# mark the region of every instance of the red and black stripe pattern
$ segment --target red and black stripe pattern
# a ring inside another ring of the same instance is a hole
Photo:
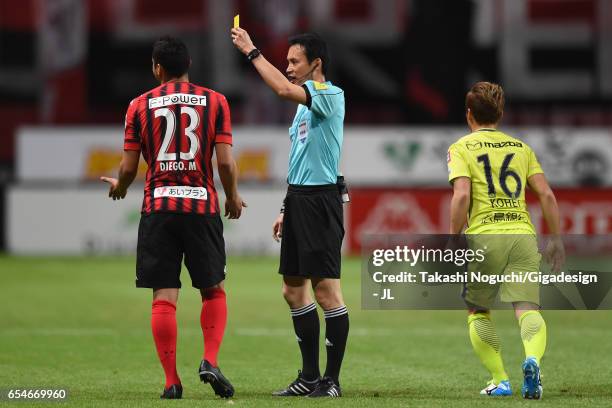
[[[125,128],[124,149],[140,151],[148,166],[145,183],[142,213],[160,212],[189,213],[204,215],[215,215],[220,213],[218,198],[213,179],[212,156],[216,142],[232,144],[231,122],[229,108],[226,98],[221,94],[209,89],[186,82],[168,82],[134,99],[130,104],[126,115]],[[169,194],[155,194],[156,189],[161,190],[164,186]],[[178,195],[173,187],[185,187]]]

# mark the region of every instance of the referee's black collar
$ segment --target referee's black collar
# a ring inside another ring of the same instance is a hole
[[[479,128],[481,129],[477,129],[475,132],[485,131],[486,132],[496,132],[497,130],[498,129],[490,128]]]

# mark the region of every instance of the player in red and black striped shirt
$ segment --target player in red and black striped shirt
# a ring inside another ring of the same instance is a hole
[[[191,61],[187,48],[180,40],[170,37],[163,37],[154,44],[152,59],[154,76],[162,85],[131,101],[126,115],[124,149],[118,179],[103,177],[102,180],[110,184],[109,196],[115,200],[124,198],[137,172],[139,158],[141,153],[148,165],[138,237],[136,286],[153,288],[152,329],[157,351],[165,373],[166,381],[162,398],[182,398],[182,385],[176,369],[176,305],[181,284],[179,278],[183,255],[194,287],[200,289],[203,301],[201,322],[204,338],[204,356],[199,368],[200,380],[211,384],[216,394],[226,398],[233,396],[234,388],[221,373],[217,365],[217,355],[225,330],[227,311],[223,283],[225,276],[225,250],[218,198],[213,179],[212,156],[215,150],[218,171],[226,195],[225,215],[232,219],[238,219],[245,204],[237,192],[237,168],[231,152],[232,142],[230,114],[227,100],[222,94],[189,82],[188,71]]]
[[[158,87],[136,98],[130,103],[126,116],[124,149],[141,152],[149,166],[146,176],[142,213],[167,212],[213,215],[219,213],[218,199],[213,180],[213,172],[211,162],[213,150],[218,143],[232,145],[232,138],[229,108],[225,96],[212,90],[198,86],[186,81],[170,80]]]

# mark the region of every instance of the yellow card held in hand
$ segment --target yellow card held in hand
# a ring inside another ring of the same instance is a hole
[[[238,28],[240,25],[240,18],[239,14],[238,14],[234,16],[233,24],[233,28]]]

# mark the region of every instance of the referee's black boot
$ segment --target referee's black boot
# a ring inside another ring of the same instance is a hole
[[[291,397],[292,396],[305,396],[309,394],[314,391],[316,387],[320,380],[320,378],[310,381],[305,380],[300,370],[296,379],[284,389],[274,392],[273,391],[273,396]]]
[[[164,390],[162,394],[160,395],[160,399],[181,399],[183,390],[182,385],[178,384],[174,384]]]
[[[331,397],[333,398],[342,396],[341,390],[339,386],[335,383],[333,379],[329,377],[323,377],[318,383],[314,391],[307,395],[308,398],[327,397]]]
[[[223,398],[231,398],[234,394],[234,388],[227,378],[223,375],[218,367],[214,367],[206,360],[202,360],[199,369],[199,377],[203,383],[210,383],[216,395],[217,395]]]

